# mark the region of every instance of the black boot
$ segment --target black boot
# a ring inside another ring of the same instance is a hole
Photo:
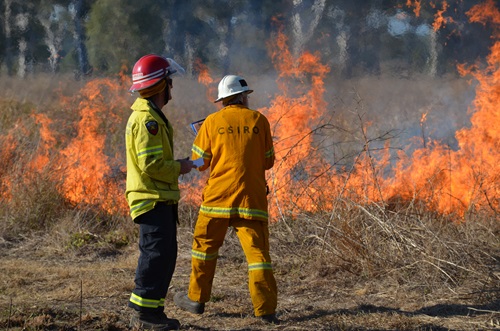
[[[140,330],[152,330],[156,331],[163,330],[180,330],[180,322],[175,319],[171,319],[166,316],[164,312],[158,311],[151,311],[141,312],[137,311],[132,318],[130,324],[130,328],[137,328]]]
[[[205,305],[205,303],[201,303],[190,300],[187,295],[182,293],[176,293],[174,296],[174,301],[176,305],[182,309],[190,312],[194,314],[203,314]]]
[[[278,325],[280,324],[280,320],[276,317],[276,314],[271,314],[267,315],[259,316],[260,319],[264,322],[268,324],[273,324]]]

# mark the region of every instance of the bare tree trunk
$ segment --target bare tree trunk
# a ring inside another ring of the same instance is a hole
[[[303,29],[303,23],[304,19],[309,12],[304,7],[303,0],[293,0],[293,14],[291,19],[293,43],[293,53],[297,58],[303,50],[305,45],[312,37],[316,28],[317,27],[325,9],[325,4],[326,0],[315,0],[313,5],[309,9],[312,16],[310,20],[309,25],[305,31]]]
[[[336,41],[339,49],[338,58],[338,64],[337,64],[339,73],[340,72],[344,72],[345,69],[349,58],[348,49],[348,36],[347,31],[343,31],[345,30],[339,32],[338,36],[336,37]]]
[[[27,73],[26,58],[27,43],[25,39],[21,38],[18,45],[19,51],[18,62],[17,75],[21,78],[25,78]]]
[[[4,13],[4,22],[5,44],[5,61],[7,69],[7,75],[12,76],[14,72],[13,67],[12,43],[12,34],[10,25],[11,21],[11,10],[12,0],[4,0],[4,7],[5,5]]]
[[[429,39],[428,45],[429,49],[429,57],[427,61],[428,63],[428,72],[431,77],[435,77],[437,72],[438,53],[437,46],[437,34],[432,28],[428,37]]]
[[[24,35],[28,28],[30,14],[27,12],[23,13],[19,13],[16,17],[15,21],[15,25],[18,29],[23,34],[18,42],[18,47],[19,51],[18,60],[17,75],[22,78],[25,78],[27,73],[27,63],[26,58],[27,56],[28,44]]]
[[[50,55],[48,59],[49,65],[52,73],[56,73],[58,70],[60,60],[60,56],[59,52],[61,47],[61,39],[60,35],[52,30],[51,23],[48,17],[51,14],[47,15],[43,12],[38,15],[38,19],[45,31],[46,35],[44,39],[46,45],[49,51]]]
[[[193,75],[195,56],[195,46],[198,40],[190,31],[186,29],[185,25],[178,22],[183,20],[183,15],[186,13],[193,13],[195,10],[195,2],[180,0],[175,0],[168,6],[164,6],[161,15],[163,19],[163,34],[165,46],[164,55],[178,61],[185,69],[185,74],[189,76]],[[182,15],[177,14],[182,12]]]
[[[83,14],[82,12],[83,0],[76,0],[72,3],[73,7],[71,13],[72,17],[74,21],[75,25],[73,36],[76,44],[76,48],[78,57],[78,63],[79,65],[78,70],[75,75],[77,79],[82,76],[90,75],[92,70],[88,59],[88,54],[84,40],[85,40],[85,32],[83,28],[82,21]]]
[[[184,59],[186,63],[186,73],[188,76],[192,76],[193,72],[194,56],[194,51],[192,38],[190,34],[186,34],[185,40],[184,51]]]
[[[229,51],[233,43],[234,31],[234,24],[233,22],[230,18],[227,24],[227,32],[224,39],[224,45],[226,52],[223,57],[222,59],[223,69],[223,73],[226,74],[230,74],[231,58]]]

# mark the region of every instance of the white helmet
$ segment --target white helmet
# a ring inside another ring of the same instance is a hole
[[[254,92],[248,86],[246,82],[242,77],[234,75],[227,75],[223,77],[218,86],[218,99],[213,102],[218,102],[225,98],[241,93],[246,92],[250,93]]]

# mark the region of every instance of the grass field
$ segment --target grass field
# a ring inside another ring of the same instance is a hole
[[[201,317],[176,309],[171,300],[174,292],[186,290],[190,269],[190,247],[204,175],[188,174],[181,179],[183,197],[180,202],[179,251],[177,267],[166,302],[166,314],[179,319],[184,330],[490,330],[500,329],[500,266],[499,177],[481,164],[464,180],[457,162],[468,158],[458,154],[465,138],[470,138],[477,124],[471,123],[469,107],[478,95],[475,85],[457,77],[421,78],[390,77],[368,77],[356,81],[324,82],[321,102],[301,95],[317,96],[295,81],[289,84],[301,92],[284,91],[274,80],[248,76],[247,81],[257,87],[250,100],[253,107],[268,113],[276,137],[277,163],[269,176],[272,190],[269,197],[271,214],[271,254],[279,290],[278,317],[283,321],[280,326],[267,327],[253,317],[247,286],[246,262],[233,232],[229,234],[220,254],[212,298]],[[0,283],[0,328],[8,330],[128,330],[130,311],[127,307],[137,261],[137,228],[129,218],[124,202],[124,129],[133,97],[126,92],[128,84],[109,77],[80,83],[63,77],[38,77],[25,81],[1,81],[0,108]],[[176,130],[176,157],[188,156],[193,137],[188,124],[216,110],[204,86],[187,77],[174,82],[174,101],[165,108]],[[400,185],[390,186],[388,180],[400,178],[392,167],[405,156],[410,163]],[[440,162],[432,167],[414,166],[416,161],[439,159],[442,151],[453,166]],[[458,194],[463,182],[469,183],[466,198]],[[293,111],[283,113],[280,104]],[[312,113],[315,104],[321,112]],[[454,133],[468,128],[458,137]],[[423,168],[424,174],[412,176]]]
[[[230,233],[221,253],[214,285],[212,301],[208,303],[204,316],[192,315],[176,308],[171,301],[174,292],[186,290],[190,268],[190,243],[192,228],[184,221],[179,228],[179,254],[177,267],[166,302],[167,315],[180,319],[184,330],[480,330],[497,330],[500,322],[499,308],[498,231],[498,220],[489,224],[481,222],[460,226],[426,217],[393,215],[382,224],[375,224],[372,214],[354,210],[353,215],[339,224],[327,224],[319,215],[299,220],[287,226],[283,223],[273,225],[271,238],[272,256],[279,289],[278,317],[283,321],[281,325],[270,328],[254,318],[247,289],[246,265],[235,235]],[[98,234],[78,249],[68,249],[60,237],[65,235],[55,232],[13,241],[2,240],[1,315],[0,324],[3,329],[14,330],[126,330],[131,313],[125,305],[132,289],[137,253],[134,243],[119,249],[107,243]],[[388,237],[383,227],[393,227],[399,239]]]

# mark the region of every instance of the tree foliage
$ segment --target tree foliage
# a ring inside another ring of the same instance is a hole
[[[0,0],[0,42],[3,47],[0,56],[0,74],[25,76],[29,72],[46,71],[55,73],[61,71],[74,71],[85,75],[91,72],[101,74],[116,73],[126,66],[129,70],[139,57],[147,53],[155,53],[176,58],[193,74],[197,69],[195,63],[199,61],[222,73],[230,71],[264,71],[273,68],[267,48],[278,28],[287,35],[292,52],[296,55],[302,51],[319,52],[323,60],[343,75],[378,74],[384,66],[396,66],[407,72],[417,71],[432,74],[439,74],[452,70],[457,62],[473,61],[485,56],[492,41],[488,37],[491,27],[468,23],[467,11],[477,4],[478,0],[452,0],[445,2],[421,2],[402,0],[374,0],[359,2],[349,0],[283,0],[271,1],[217,0],[195,1],[173,0],[37,0],[27,2],[20,0]],[[442,23],[436,26],[437,18],[442,18]]]
[[[161,17],[162,11],[161,1],[143,1],[139,2],[123,0],[96,0],[91,8],[91,14],[87,23],[88,46],[90,59],[96,69],[102,71],[118,72],[123,64],[129,66],[139,57],[143,54],[152,52],[157,54],[162,48],[162,41],[163,21]]]

